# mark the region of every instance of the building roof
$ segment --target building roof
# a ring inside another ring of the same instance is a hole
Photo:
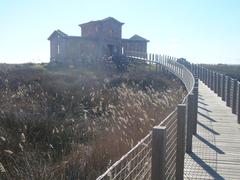
[[[140,41],[144,41],[148,42],[150,41],[136,34],[129,39],[129,40]]]
[[[117,23],[121,25],[125,24],[121,22],[112,17],[108,17],[101,20],[93,21],[92,21],[85,23],[79,24],[80,27],[85,26],[85,25],[94,23],[95,24],[100,24],[108,21],[112,21]]]
[[[48,40],[51,40],[52,38],[59,37],[59,36],[65,38],[63,37],[67,37],[69,36],[60,30],[56,30],[49,36]]]
[[[112,17],[108,17],[101,20],[103,22],[110,21],[114,21],[122,25],[125,24],[121,22]]]

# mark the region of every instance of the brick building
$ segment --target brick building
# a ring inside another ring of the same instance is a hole
[[[66,34],[59,30],[54,31],[47,40],[50,40],[50,61],[61,61],[65,62],[70,61],[77,61],[83,59],[89,59],[93,60],[99,58],[106,57],[110,56],[114,54],[122,54],[126,51],[130,51],[147,52],[147,44],[149,41],[137,35],[135,35],[129,39],[122,39],[122,25],[124,24],[115,19],[111,17],[109,17],[102,20],[95,21],[91,21],[87,23],[80,24],[81,30],[81,36],[70,36]]]

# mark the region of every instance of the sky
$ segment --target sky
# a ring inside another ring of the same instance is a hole
[[[69,35],[81,36],[81,28],[77,25],[93,20],[99,20],[108,17],[113,17],[118,20],[125,23],[122,29],[122,38],[129,38],[135,34],[137,34],[149,40],[148,49],[148,53],[154,53],[170,55],[178,58],[182,57],[193,63],[209,63],[214,64],[219,63],[236,64],[240,64],[240,0],[98,0],[14,0],[0,0],[0,63],[21,63],[32,62],[36,63],[43,62],[49,62],[50,54],[50,44],[47,39],[53,31],[59,29]]]

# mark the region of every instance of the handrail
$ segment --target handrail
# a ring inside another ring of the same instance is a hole
[[[110,179],[153,179],[152,174],[152,170],[156,167],[153,167],[154,162],[154,154],[152,154],[152,149],[155,148],[152,141],[153,139],[153,135],[151,131],[147,136],[140,141],[137,145],[124,155],[107,170],[107,171],[97,178],[97,180]],[[177,161],[180,158],[179,147],[180,146],[184,146],[184,143],[179,143],[179,131],[180,133],[178,111],[177,107],[173,112],[168,115],[157,127],[165,127],[165,141],[163,147],[167,147],[163,151],[164,153],[162,154],[164,163],[160,166],[164,169],[163,170],[162,178],[173,179],[178,179],[179,175],[181,176],[184,174],[177,172],[182,168]],[[161,66],[165,69],[170,73],[174,75],[181,80],[187,90],[187,94],[184,98],[182,102],[183,104],[187,104],[187,99],[189,95],[193,92],[195,81],[194,77],[190,71],[183,65],[177,62],[177,59],[172,57],[163,55],[149,54],[137,52],[125,52],[125,54],[128,58],[136,60],[143,61],[147,63],[153,63]],[[185,147],[181,148],[185,150]]]

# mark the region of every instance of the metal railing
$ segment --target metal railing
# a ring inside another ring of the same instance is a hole
[[[159,180],[162,179],[183,179],[184,158],[185,150],[185,145],[191,147],[191,143],[189,143],[188,139],[192,139],[193,132],[185,134],[185,124],[189,123],[192,127],[189,129],[193,129],[194,123],[192,118],[197,116],[193,116],[193,111],[189,111],[197,108],[197,104],[193,102],[189,104],[188,99],[189,96],[198,96],[197,94],[193,95],[193,89],[195,84],[195,80],[191,72],[183,65],[177,62],[177,59],[169,56],[134,52],[126,52],[125,54],[128,58],[145,62],[151,65],[153,64],[162,67],[157,69],[163,69],[174,75],[182,81],[187,91],[187,96],[183,99],[182,104],[177,107],[174,111],[157,126],[153,128],[153,130],[134,147],[119,160],[112,165],[106,172],[97,178],[97,180],[108,180],[147,179]],[[188,103],[192,108],[187,108]],[[187,118],[186,113],[190,116]],[[184,142],[186,138],[188,142]],[[194,98],[195,102],[198,99]]]

